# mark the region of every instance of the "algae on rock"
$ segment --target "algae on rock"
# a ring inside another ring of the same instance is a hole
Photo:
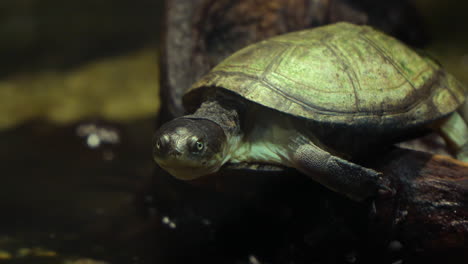
[[[32,73],[23,73],[0,81],[0,129],[8,128],[25,121],[32,119],[45,119],[53,122],[62,123],[72,122],[87,117],[97,117],[114,121],[123,121],[155,115],[159,109],[158,89],[158,76],[157,53],[155,47],[149,47],[126,55],[105,58],[91,62],[69,71],[48,70]]]

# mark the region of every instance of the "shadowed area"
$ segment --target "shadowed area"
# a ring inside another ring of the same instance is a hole
[[[100,0],[67,1],[47,0],[2,0],[0,7],[0,264],[94,264],[211,263],[242,264],[277,263],[376,263],[383,258],[391,264],[414,256],[411,251],[421,245],[399,245],[395,242],[390,250],[385,236],[364,224],[371,205],[354,203],[332,193],[294,171],[285,171],[257,164],[262,172],[244,170],[229,168],[217,179],[205,178],[191,185],[177,180],[156,168],[152,156],[152,139],[159,107],[159,70],[160,22],[163,9],[161,0]],[[409,177],[420,197],[413,196],[399,201],[386,200],[377,205],[382,224],[406,214],[412,221],[399,226],[408,241],[430,230],[426,246],[435,252],[443,246],[441,224],[450,217],[456,220],[448,231],[461,230],[467,215],[452,212],[457,205],[448,203],[466,183],[455,177],[461,165],[446,167],[454,161],[439,156],[433,161],[425,154],[409,155],[400,152],[389,155],[394,164],[405,164],[401,168],[413,173],[428,162],[449,168],[452,173],[445,179],[433,177],[436,187]],[[255,11],[254,18],[264,23],[260,28],[264,35],[274,34],[266,28],[278,26],[282,31],[304,27],[298,20],[283,25],[280,18],[286,13],[279,12],[273,1],[245,1],[250,4],[264,2],[269,4],[254,10],[243,4],[229,11],[230,1],[202,0],[210,9],[199,13],[193,22],[210,33],[205,42],[201,41],[194,47],[200,51],[211,51],[210,63],[240,47],[254,24],[242,15]],[[428,51],[463,82],[468,84],[468,40],[465,35],[467,2],[417,0],[417,5],[432,37]],[[431,200],[430,192],[437,192],[445,188],[442,201],[431,209],[431,230],[416,225],[427,212],[418,211],[411,199],[419,197],[422,204]],[[444,149],[443,145],[429,138],[422,147]],[[378,235],[375,245],[360,244],[362,237]],[[351,0],[325,2],[346,3],[335,14],[348,13]],[[447,248],[439,259],[452,260],[457,252]],[[393,18],[395,13],[380,10],[372,18]],[[449,239],[455,247],[464,244],[455,232]],[[376,1],[365,1],[360,6],[373,11]],[[290,12],[308,1],[290,1]],[[192,66],[189,76],[195,75],[207,69]],[[418,44],[419,39],[410,33],[406,38]],[[409,157],[417,158],[414,167],[407,165]],[[401,210],[385,211],[400,202]],[[235,21],[247,22],[238,28],[232,25]],[[176,50],[180,53],[185,44],[182,40]],[[428,251],[417,252],[430,259]],[[448,173],[433,167],[429,168],[439,173]],[[231,36],[229,28],[237,28]],[[309,9],[300,9],[304,16]],[[402,23],[397,30],[407,28]],[[264,17],[263,12],[272,12]]]
[[[0,14],[0,33],[2,37],[0,44],[0,56],[3,60],[0,64],[0,77],[23,71],[34,71],[46,68],[61,69],[69,69],[86,62],[99,58],[121,54],[131,50],[138,49],[158,41],[159,18],[162,13],[162,1],[146,0],[131,2],[124,0],[113,1],[109,0],[96,1],[90,0],[65,2],[53,0],[6,0],[1,3]]]

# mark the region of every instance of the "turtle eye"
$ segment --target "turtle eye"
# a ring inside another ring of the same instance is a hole
[[[196,144],[197,150],[199,151],[203,150],[204,146],[204,145],[201,141],[197,141]]]
[[[199,153],[203,151],[205,147],[205,145],[203,141],[199,139],[194,137],[195,138],[192,138],[190,145],[190,151],[193,153]]]

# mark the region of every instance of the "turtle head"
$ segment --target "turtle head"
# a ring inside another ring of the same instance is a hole
[[[178,118],[163,125],[155,134],[153,154],[154,160],[164,169],[178,179],[189,180],[193,179],[216,172],[223,164],[225,159],[226,137],[224,131],[219,125],[212,121],[204,119],[200,119]]]

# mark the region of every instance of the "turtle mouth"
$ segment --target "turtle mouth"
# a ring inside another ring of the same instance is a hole
[[[207,175],[212,174],[218,171],[220,169],[217,167],[210,168],[202,167],[195,167],[187,166],[183,167],[179,166],[176,168],[166,168],[162,166],[162,167],[174,177],[181,180],[185,180],[185,181],[197,179]]]
[[[215,159],[210,162],[193,162],[187,161],[183,163],[179,160],[157,160],[158,165],[168,172],[174,177],[181,180],[193,180],[201,177],[207,175],[212,174],[218,171],[222,164],[220,164]]]

